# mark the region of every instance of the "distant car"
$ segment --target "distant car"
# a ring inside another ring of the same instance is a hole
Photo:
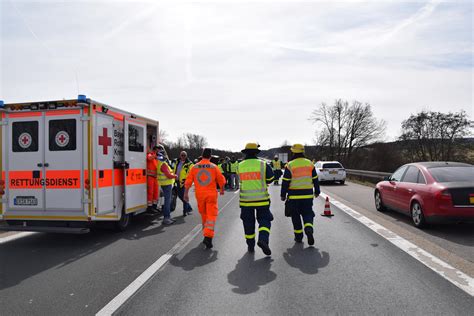
[[[320,182],[335,182],[337,181],[344,185],[346,178],[346,173],[345,169],[340,162],[336,161],[318,161],[315,165],[316,171]]]
[[[462,222],[474,222],[474,166],[469,164],[452,162],[419,162],[405,165],[396,170],[393,174],[377,184],[374,194],[376,210],[383,211],[389,208],[411,216],[414,225],[420,228],[431,222],[449,221]]]

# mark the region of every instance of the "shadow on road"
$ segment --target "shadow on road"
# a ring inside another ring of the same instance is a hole
[[[330,260],[329,253],[325,252],[326,251],[320,252],[317,248],[309,247],[304,249],[304,244],[296,243],[292,248],[288,248],[286,252],[283,255],[286,262],[292,267],[298,269],[302,272],[306,274],[314,274],[318,273],[319,269],[327,266]]]
[[[113,232],[105,228],[101,229],[95,228],[89,234],[80,235],[45,233],[40,233],[28,236],[6,243],[0,245],[0,290],[12,287],[30,278],[47,270],[54,269],[60,269],[68,265],[88,256],[121,240],[137,240],[163,233],[164,226],[161,225],[161,221],[156,222],[158,217],[146,214],[141,214],[132,221],[127,231],[119,233]]]
[[[273,259],[267,257],[257,260],[255,260],[254,254],[246,253],[238,262],[233,271],[228,274],[228,282],[236,287],[231,290],[235,293],[244,295],[253,293],[258,291],[260,287],[269,283],[275,280],[277,276],[277,274],[270,270]]]
[[[474,223],[441,223],[431,224],[426,227],[427,228],[419,229],[413,226],[411,217],[403,213],[392,210],[386,210],[383,214],[391,218],[397,222],[405,224],[407,228],[418,234],[425,234],[440,238],[451,242],[470,247],[474,246]]]
[[[176,256],[171,259],[169,263],[175,266],[180,267],[186,271],[190,271],[197,267],[200,267],[213,262],[217,260],[218,251],[212,250],[203,249],[205,245],[199,244],[198,246],[192,249],[184,255],[182,259],[178,259]]]

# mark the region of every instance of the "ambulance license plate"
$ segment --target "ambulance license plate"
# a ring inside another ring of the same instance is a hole
[[[18,196],[14,198],[14,205],[23,206],[36,206],[38,205],[38,201],[36,197],[32,196]]]
[[[328,173],[333,174],[338,174],[338,172],[336,171],[331,171]]]

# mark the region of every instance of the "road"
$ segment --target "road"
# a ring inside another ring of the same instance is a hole
[[[333,197],[352,207],[359,212],[380,223],[394,231],[399,235],[441,258],[474,278],[474,224],[442,224],[432,225],[422,230],[413,226],[410,217],[394,211],[389,211],[382,213],[378,212],[375,208],[373,195],[374,193],[374,188],[347,181],[345,185],[333,184],[323,184],[321,187],[324,192]]]
[[[268,314],[305,313],[449,314],[466,315],[474,310],[474,301],[472,297],[346,214],[333,207],[336,216],[330,219],[316,216],[316,247],[294,245],[290,220],[283,216],[283,207],[278,198],[279,187],[271,186],[272,208],[275,218],[272,228],[271,244],[273,255],[266,258],[259,250],[253,255],[247,254],[242,225],[239,218],[238,195],[229,192],[218,202],[221,208],[226,205],[218,219],[215,247],[212,251],[202,250],[201,236],[195,238],[174,257],[118,311],[121,315],[182,314],[237,314],[260,313]],[[82,236],[46,234],[37,234],[0,244],[0,306],[4,315],[34,314],[39,315],[94,315],[151,265],[199,224],[199,214],[190,217],[178,218],[176,225],[164,227],[152,216],[144,215],[135,220],[130,230],[123,234],[100,230]],[[321,213],[325,202],[318,198],[315,202],[315,212]]]

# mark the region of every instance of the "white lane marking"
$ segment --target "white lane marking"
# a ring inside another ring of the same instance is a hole
[[[238,194],[240,191],[240,189],[237,189],[234,193],[234,194]]]
[[[450,282],[470,295],[474,297],[474,279],[466,274],[453,267],[449,264],[398,235],[381,225],[375,222],[344,204],[334,199],[330,198],[330,203],[334,205],[350,216],[375,232],[429,268]],[[324,199],[329,196],[321,192],[320,197]]]
[[[138,290],[148,283],[170,259],[181,251],[201,232],[202,226],[201,224],[195,226],[191,232],[190,232],[165,254],[163,255],[149,267],[110,302],[97,313],[96,316],[104,316],[112,315],[116,312],[139,291]],[[236,196],[234,196],[221,208],[220,213],[234,200]]]
[[[35,234],[37,234],[37,232],[21,232],[15,234],[0,238],[0,244],[2,244],[18,239],[29,236]]]

